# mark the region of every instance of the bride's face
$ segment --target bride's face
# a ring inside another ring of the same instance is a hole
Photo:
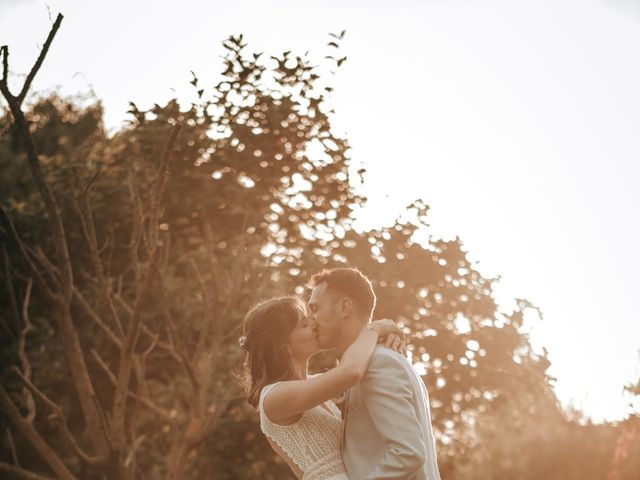
[[[289,337],[289,342],[291,346],[292,354],[296,357],[306,358],[317,353],[320,349],[313,325],[303,308],[298,307],[298,321]]]

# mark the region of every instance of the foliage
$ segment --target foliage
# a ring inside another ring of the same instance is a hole
[[[110,376],[122,363],[118,318],[126,331],[138,300],[143,303],[140,332],[134,344],[134,366],[126,408],[127,445],[105,464],[91,465],[76,454],[39,401],[35,426],[78,478],[196,478],[216,472],[216,478],[284,478],[289,470],[270,450],[256,423],[256,414],[244,403],[234,371],[242,360],[235,339],[244,314],[255,301],[277,294],[302,292],[308,277],[322,267],[355,265],[372,279],[379,300],[375,316],[397,318],[413,333],[410,350],[430,392],[442,469],[454,478],[472,478],[481,465],[489,478],[517,477],[552,452],[529,454],[515,467],[498,466],[488,454],[510,459],[540,441],[537,411],[545,412],[545,425],[560,429],[556,441],[578,438],[586,429],[566,422],[552,400],[545,355],[536,355],[521,330],[524,312],[535,307],[520,298],[514,312],[500,312],[492,296],[493,279],[486,279],[469,263],[460,240],[445,241],[428,237],[427,206],[416,200],[393,225],[361,233],[353,227],[354,213],[367,200],[354,192],[355,172],[349,156],[348,142],[332,132],[321,68],[289,52],[274,58],[248,51],[241,35],[224,42],[223,78],[208,95],[194,73],[192,82],[197,100],[185,109],[174,100],[143,112],[132,102],[130,124],[109,138],[103,131],[101,105],[79,108],[74,100],[51,97],[35,100],[27,115],[46,179],[60,205],[76,280],[71,312],[101,410],[109,412],[118,390]],[[70,430],[84,450],[92,448],[81,409],[55,319],[57,306],[36,283],[27,305],[32,331],[22,336],[27,319],[21,310],[32,276],[6,223],[0,232],[3,251],[1,359],[4,365],[26,366],[22,353],[28,357],[34,383],[62,408]],[[19,131],[8,112],[0,120],[4,133],[0,141],[0,201],[28,250],[59,263],[49,218],[29,170]],[[20,434],[3,438],[2,461],[11,462],[11,441],[26,469],[47,472],[47,467]],[[25,414],[29,397],[11,370],[4,370],[2,383]],[[514,432],[500,431],[507,410],[531,433],[513,442]],[[162,150],[174,124],[182,127],[163,168]],[[156,245],[160,255],[147,297],[141,295],[145,277],[153,264]],[[87,234],[88,210],[95,225],[96,250]],[[316,363],[319,369],[331,363],[325,357]],[[493,448],[511,447],[502,457]]]

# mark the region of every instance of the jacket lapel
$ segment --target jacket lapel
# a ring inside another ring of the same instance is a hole
[[[345,443],[346,423],[349,410],[348,406],[349,404],[349,398],[351,390],[352,389],[348,389],[345,395],[342,412],[341,434],[341,438],[340,447],[342,452],[344,451]]]

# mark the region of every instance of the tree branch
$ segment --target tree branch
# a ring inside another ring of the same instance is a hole
[[[153,412],[159,415],[164,420],[167,422],[172,423],[173,419],[170,413],[147,397],[142,396],[128,390],[127,394],[139,402]],[[115,386],[117,385],[117,378],[106,363],[96,351],[92,349],[92,354],[97,363],[98,363],[108,377],[112,384]]]
[[[19,466],[11,465],[0,461],[0,471],[4,471],[8,473],[27,480],[54,480],[49,477],[45,477],[40,475],[33,472],[28,471]]]
[[[210,333],[210,326],[212,322],[211,315],[213,311],[213,307],[209,292],[202,275],[195,261],[191,260],[191,264],[194,271],[202,292],[204,307],[204,314],[202,320],[202,324],[196,348],[192,357],[192,361],[199,373],[197,380],[198,389],[196,390],[195,407],[198,416],[201,417],[205,415],[205,397],[210,378],[211,352],[205,357],[204,353]]]
[[[30,170],[44,204],[53,233],[53,238],[56,248],[56,257],[59,261],[58,265],[60,272],[60,285],[55,294],[50,292],[60,308],[56,318],[67,358],[88,430],[98,456],[107,455],[109,448],[99,424],[99,413],[94,402],[95,394],[89,373],[83,355],[78,333],[72,320],[70,306],[73,295],[74,278],[67,237],[58,202],[45,179],[29,124],[21,108],[21,103],[27,93],[30,86],[44,59],[62,20],[62,15],[58,15],[39,56],[30,72],[18,97],[11,95],[6,82],[6,76],[0,84],[0,88],[8,103],[16,126],[22,137]],[[33,276],[40,278],[36,269]],[[8,50],[4,49],[6,62]],[[29,260],[30,267],[34,270],[33,264]]]
[[[82,294],[75,285],[74,288],[74,296],[82,306],[92,320],[106,333],[107,337],[118,349],[122,348],[122,344],[121,339],[117,337],[115,333],[104,323],[100,317],[86,300]]]
[[[134,174],[133,167],[130,162],[127,165],[127,184],[133,211],[132,226],[129,241],[129,252],[131,256],[131,264],[134,274],[134,285],[137,296],[139,289],[141,272],[140,271],[140,264],[138,256],[138,252],[141,241],[142,227],[144,220],[143,210],[139,196],[136,192],[134,185]]]
[[[41,66],[53,40],[60,26],[63,19],[63,15],[59,13],[51,29],[43,47],[36,61],[28,75],[21,91],[17,98],[18,104],[22,103],[29,89],[34,78]]]
[[[33,281],[29,278],[23,303],[22,310],[22,316],[24,325],[20,333],[18,344],[18,354],[24,375],[27,379],[31,379],[31,366],[25,350],[26,344],[26,336],[33,328],[29,316],[28,309]],[[31,424],[35,419],[36,413],[36,409],[32,394],[26,387],[24,390],[26,398],[27,414],[26,420]]]
[[[27,245],[25,245],[26,248],[33,257],[38,260],[40,264],[50,276],[53,282],[52,284],[59,288],[60,284],[60,272],[57,268],[49,259],[42,249],[40,245],[36,245],[36,247],[32,249]]]
[[[54,402],[43,392],[26,376],[18,369],[14,367],[13,370],[23,383],[25,387],[47,406],[51,413],[49,419],[55,422],[65,437],[76,454],[81,460],[89,465],[101,465],[107,460],[107,456],[99,457],[94,457],[90,456],[83,451],[69,430],[66,422],[62,408]]]
[[[121,350],[120,361],[112,411],[112,428],[116,451],[123,450],[125,443],[125,412],[126,400],[133,363],[134,350],[138,337],[142,320],[142,309],[148,299],[157,269],[157,264],[159,249],[156,249],[147,269],[144,282],[142,289],[137,298],[132,317],[129,323],[126,336]]]
[[[15,291],[12,280],[13,276],[11,270],[11,263],[5,244],[2,245],[5,282],[9,296],[10,298],[11,310],[16,321],[18,321],[20,314],[17,303]],[[13,330],[7,322],[6,326],[3,317],[2,322],[10,336],[15,340],[15,336]]]
[[[165,145],[160,164],[157,171],[157,181],[154,190],[151,202],[151,219],[149,226],[150,248],[155,249],[157,243],[161,201],[164,190],[165,180],[169,172],[168,168],[169,162],[169,158],[182,126],[178,124],[173,127],[167,143]]]
[[[168,163],[170,154],[174,147],[180,127],[175,126],[164,148],[161,165],[160,178],[156,187],[151,215],[151,237],[152,241],[149,245],[149,262],[142,288],[137,295],[121,353],[112,413],[112,421],[114,440],[116,451],[121,451],[125,443],[125,410],[128,386],[133,365],[134,348],[138,338],[142,321],[142,308],[148,299],[153,281],[157,275],[160,251],[157,240],[157,234],[160,203],[164,182],[164,178],[168,171]]]
[[[53,451],[33,426],[21,416],[17,408],[2,385],[0,385],[0,403],[14,425],[23,436],[28,439],[35,449],[58,477],[64,480],[78,480],[68,469],[57,454]]]
[[[20,466],[20,464],[12,434],[10,429],[6,427],[6,432],[11,452],[13,463],[18,466]]]
[[[5,46],[0,47],[0,53],[3,57],[3,64],[2,77],[0,80],[0,85],[6,87],[8,83],[8,59],[9,53],[7,45],[3,45]],[[3,92],[4,94],[4,89]]]
[[[109,291],[109,286],[105,277],[103,266],[100,256],[92,209],[88,199],[87,193],[90,184],[85,186],[78,172],[74,168],[74,173],[78,189],[83,191],[80,196],[82,203],[80,207],[74,194],[73,199],[74,206],[79,215],[85,239],[88,245],[92,266],[98,282],[103,299],[108,308],[109,314],[119,336],[124,338],[124,331],[117,312],[114,306],[112,297]]]
[[[168,306],[164,292],[164,283],[162,277],[159,278],[160,286],[159,291],[161,296],[161,300],[163,311],[165,317],[168,335],[170,340],[170,352],[174,353],[176,359],[181,363],[187,374],[193,389],[194,394],[198,395],[201,389],[191,361],[188,357],[181,345],[176,343],[180,343],[179,338],[176,334],[174,321]]]
[[[38,282],[38,284],[42,289],[45,294],[50,300],[54,300],[57,298],[49,284],[40,273],[39,269],[37,268],[28,252],[28,248],[27,247],[18,234],[13,222],[1,204],[0,207],[0,223],[6,232],[10,240],[28,266],[31,274]],[[5,262],[9,261],[8,257],[5,253]]]

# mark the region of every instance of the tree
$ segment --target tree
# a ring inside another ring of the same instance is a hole
[[[194,478],[215,470],[220,478],[282,478],[287,472],[256,429],[255,414],[244,403],[232,370],[242,359],[235,341],[244,312],[260,298],[294,291],[303,294],[306,279],[319,268],[355,264],[372,279],[379,299],[376,316],[397,317],[414,333],[410,351],[429,388],[442,454],[463,453],[474,417],[527,391],[546,390],[548,360],[534,353],[520,329],[525,311],[534,307],[522,299],[513,313],[499,312],[491,293],[494,280],[485,279],[469,264],[460,239],[448,242],[428,237],[427,206],[417,200],[395,224],[365,232],[354,230],[354,213],[367,200],[353,192],[354,171],[346,140],[332,133],[326,98],[331,89],[322,85],[322,67],[312,65],[309,58],[286,52],[276,58],[249,52],[241,34],[224,42],[223,79],[208,97],[194,73],[192,82],[197,100],[184,110],[175,100],[143,112],[132,102],[130,124],[109,139],[103,131],[100,104],[83,109],[56,97],[42,99],[24,114],[22,102],[62,20],[59,16],[20,95],[13,97],[7,86],[8,67],[3,70],[2,92],[12,112],[1,120],[7,133],[0,141],[1,182],[4,305],[1,311],[8,348],[2,350],[3,361],[17,368],[3,372],[1,399],[12,427],[0,468],[17,475],[50,470],[59,478]],[[344,33],[334,36],[328,48],[337,49]],[[26,452],[38,452],[39,460],[25,460]],[[345,59],[332,56],[328,61],[339,67]],[[57,354],[66,356],[66,362],[52,362]]]
[[[8,47],[2,47],[4,69],[0,87],[10,109],[16,131],[20,135],[31,174],[43,201],[55,250],[25,242],[5,208],[1,213],[5,245],[4,265],[15,322],[7,331],[11,335],[18,331],[17,353],[21,367],[12,370],[23,385],[21,398],[28,413],[22,416],[19,406],[3,386],[0,390],[0,402],[15,428],[28,441],[51,471],[59,478],[78,478],[71,470],[101,472],[112,478],[132,478],[139,470],[138,449],[148,433],[141,433],[149,423],[149,416],[138,412],[141,407],[154,416],[155,424],[164,423],[170,439],[165,477],[178,478],[187,451],[215,429],[220,417],[231,400],[228,389],[221,391],[211,384],[211,367],[218,359],[216,344],[223,342],[227,321],[215,322],[206,315],[214,310],[208,295],[210,290],[192,257],[181,261],[192,266],[191,285],[199,288],[206,313],[202,321],[191,329],[196,335],[184,338],[168,304],[172,293],[163,283],[172,276],[167,264],[169,237],[160,221],[166,178],[180,126],[163,130],[167,138],[162,152],[154,151],[158,159],[153,165],[143,164],[133,157],[126,165],[111,165],[113,146],[103,144],[93,150],[83,143],[84,153],[96,157],[95,162],[69,157],[67,153],[80,154],[78,149],[58,148],[71,138],[59,135],[52,117],[47,117],[47,137],[42,130],[35,136],[21,108],[31,82],[41,64],[62,20],[59,15],[40,54],[19,95],[13,95],[8,88]],[[29,311],[32,287],[35,283],[45,309],[53,312],[59,337],[75,390],[74,401],[79,407],[86,432],[72,433],[67,422],[67,413],[32,381],[26,336],[32,328]],[[148,369],[154,362],[171,363],[184,371],[192,392],[178,414],[174,408],[157,403]],[[94,210],[113,192],[102,190],[92,204],[91,188],[102,167],[110,168],[109,180],[128,187],[128,196],[117,190],[116,197],[130,216],[125,223],[117,214],[98,229]],[[34,424],[37,405],[49,414],[49,422],[56,425],[76,458],[63,459]],[[47,178],[41,163],[47,156],[55,166],[58,161],[71,160]],[[19,466],[17,454],[12,465],[0,464],[5,471],[25,476],[32,475]],[[15,285],[24,280],[26,276],[26,292],[18,311]],[[37,119],[48,104],[44,101],[31,112]],[[161,306],[154,312],[146,310],[151,301]],[[150,313],[161,313],[165,320],[160,323]],[[13,269],[15,256],[20,256],[19,270]],[[39,138],[42,155],[37,150],[34,137]],[[231,288],[221,278],[218,288]],[[223,300],[233,304],[235,292]],[[88,178],[84,175],[93,167],[97,170]],[[99,382],[105,378],[111,383],[109,388]],[[81,243],[84,249],[70,249]],[[82,324],[87,320],[92,321],[91,327]],[[247,282],[244,288],[251,288],[253,282]],[[73,174],[69,179],[59,173]],[[58,192],[49,183],[56,183]]]

